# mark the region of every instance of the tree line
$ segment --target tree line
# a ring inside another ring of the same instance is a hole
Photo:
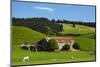
[[[36,31],[49,35],[49,34],[52,35],[57,35],[58,33],[63,31],[63,24],[61,23],[72,24],[73,24],[73,26],[74,28],[76,24],[89,26],[94,27],[96,27],[96,24],[93,22],[87,22],[87,23],[79,21],[75,21],[61,20],[57,20],[53,19],[51,20],[47,18],[42,17],[40,18],[17,18],[13,17],[12,20],[12,25],[17,26],[23,26],[28,27]]]
[[[63,25],[60,23],[55,23],[55,21],[50,20],[46,18],[42,18],[44,17],[40,18],[12,18],[12,25],[17,26],[23,26],[28,27],[34,30],[42,33],[46,34],[50,35],[48,34],[54,35],[55,33],[55,35],[59,32],[63,31]]]
[[[77,24],[82,25],[93,27],[96,27],[96,23],[94,22],[87,22],[77,21],[73,21],[63,20],[59,20],[56,22],[60,23],[73,24],[73,25]]]

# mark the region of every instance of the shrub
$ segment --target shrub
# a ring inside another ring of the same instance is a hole
[[[70,47],[69,44],[66,44],[63,48],[63,50],[69,50]]]
[[[50,47],[51,50],[54,50],[59,48],[59,46],[58,46],[56,41],[52,39],[48,41],[48,43]]]
[[[73,48],[78,49],[80,49],[79,45],[76,41],[73,46]]]

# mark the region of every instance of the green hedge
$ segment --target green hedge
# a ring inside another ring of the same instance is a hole
[[[70,47],[69,44],[66,44],[63,48],[63,50],[69,50]]]
[[[80,47],[78,43],[76,41],[73,46],[73,48],[78,49],[80,49]]]
[[[58,49],[60,47],[56,44],[58,43],[54,40],[52,39],[48,41],[51,51],[52,50]]]

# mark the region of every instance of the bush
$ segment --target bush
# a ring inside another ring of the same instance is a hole
[[[76,41],[73,46],[74,49],[80,49],[79,45]]]
[[[50,47],[51,50],[54,50],[59,48],[59,46],[58,46],[56,41],[52,39],[48,41],[48,43]]]
[[[69,50],[70,47],[69,44],[66,44],[63,48],[63,50]]]

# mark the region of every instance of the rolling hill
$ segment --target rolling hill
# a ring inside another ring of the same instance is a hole
[[[74,27],[73,29],[72,24],[63,24],[63,29],[65,30],[61,33],[66,36],[71,36],[76,39],[76,40],[80,46],[81,50],[90,51],[96,52],[95,51],[96,45],[95,47],[96,43],[95,36],[96,32],[95,34],[95,28],[82,25],[76,25],[75,29]]]
[[[95,33],[95,28],[82,25],[77,25],[77,23],[75,28],[71,26],[73,25],[71,24],[63,24],[63,30],[64,28],[63,33],[64,34],[84,34],[91,33]]]
[[[91,38],[94,37],[95,32],[95,28],[90,27],[82,25],[76,25],[76,26],[74,29],[71,24],[63,24],[63,28],[64,30],[60,33],[62,33],[62,37],[66,37],[70,35],[71,37],[75,38],[79,45],[80,45],[81,51],[75,52],[64,51],[58,52],[32,52],[19,48],[19,44],[20,45],[26,42],[30,43],[39,41],[40,40],[44,38],[49,37],[39,32],[33,30],[29,28],[20,26],[12,26],[12,65],[19,65],[34,64],[39,64],[54,63],[70,62],[88,61],[95,61],[95,54],[90,55],[92,54],[91,53],[95,52],[96,45],[95,42],[95,38]],[[25,64],[22,60],[24,56],[25,58],[25,56],[29,56],[30,58],[30,62],[26,62]],[[50,37],[61,37],[59,36],[53,36],[53,35]],[[72,55],[74,58],[75,59],[71,59]],[[54,60],[55,59],[57,60]]]
[[[46,37],[47,36],[43,34],[39,32],[38,32],[26,27],[20,26],[12,26],[12,45],[20,45],[26,42],[29,43],[37,42],[38,41]]]

